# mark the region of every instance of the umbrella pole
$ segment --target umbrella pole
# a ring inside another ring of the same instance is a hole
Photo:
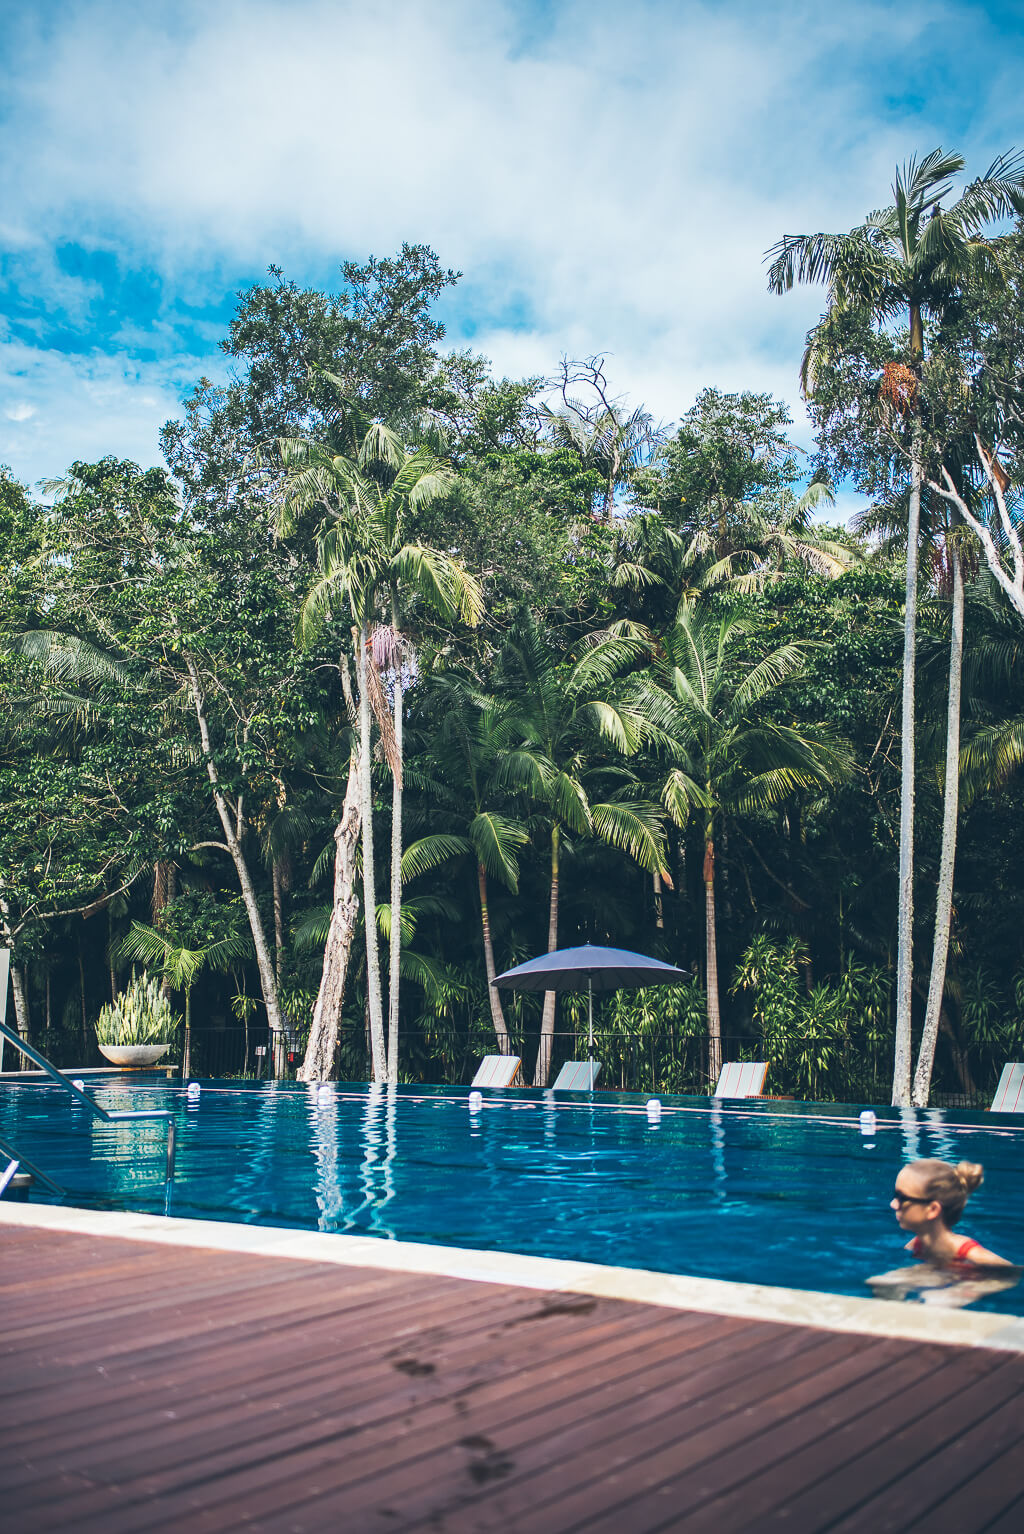
[[[592,976],[588,973],[588,1061],[592,1066],[593,1060],[593,1005]]]

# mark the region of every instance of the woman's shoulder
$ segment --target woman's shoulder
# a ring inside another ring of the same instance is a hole
[[[965,1238],[959,1245],[952,1260],[977,1265],[1008,1267],[1014,1266],[1007,1260],[982,1246],[980,1242],[971,1238]]]

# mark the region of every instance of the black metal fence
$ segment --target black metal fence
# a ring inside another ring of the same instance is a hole
[[[707,1038],[666,1024],[640,1031],[594,1028],[593,1057],[601,1066],[597,1090],[648,1093],[706,1094],[713,1089]],[[299,1031],[275,1037],[265,1024],[214,1026],[194,1023],[186,1039],[183,1029],[158,1067],[201,1078],[293,1078],[302,1060],[305,1041]],[[867,1058],[840,1051],[814,1052],[795,1040],[784,1059],[770,1060],[765,1092],[770,1097],[885,1105],[891,1097],[891,1057],[886,1048]],[[496,1052],[495,1036],[488,1022],[471,1027],[404,1027],[400,1042],[400,1074],[403,1082],[468,1086],[483,1056]],[[931,1106],[987,1108],[991,1102],[999,1072],[996,1062],[974,1061],[968,1081],[949,1079],[940,1062],[933,1084]],[[340,1080],[365,1081],[371,1076],[368,1040],[362,1027],[344,1028],[336,1050],[334,1075]],[[79,1037],[57,1035],[52,1039],[41,1036],[33,1042],[60,1067],[104,1065],[94,1040],[86,1052]],[[547,1080],[552,1081],[563,1062],[589,1058],[586,1027],[558,1031],[553,1035]],[[757,1035],[725,1032],[720,1055],[724,1061],[765,1059],[764,1043]],[[512,1052],[522,1057],[524,1082],[534,1081],[540,1039],[537,1027],[511,1034]],[[15,1050],[8,1046],[5,1068],[17,1069]]]

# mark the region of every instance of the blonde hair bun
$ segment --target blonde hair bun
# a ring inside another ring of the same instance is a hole
[[[963,1161],[956,1165],[955,1170],[958,1178],[968,1194],[972,1193],[982,1184],[984,1175],[983,1167],[979,1164]]]

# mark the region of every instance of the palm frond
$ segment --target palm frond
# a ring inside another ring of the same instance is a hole
[[[601,839],[625,852],[640,866],[652,872],[663,872],[666,867],[663,828],[656,806],[646,803],[604,802],[592,806],[593,829]]]
[[[422,876],[454,858],[465,855],[473,850],[472,844],[467,838],[448,834],[432,834],[410,843],[402,853],[401,874],[403,884]]]
[[[492,811],[482,811],[470,822],[469,835],[477,858],[490,877],[497,877],[513,894],[518,892],[518,865],[517,852],[529,843],[529,835],[522,825]]]

